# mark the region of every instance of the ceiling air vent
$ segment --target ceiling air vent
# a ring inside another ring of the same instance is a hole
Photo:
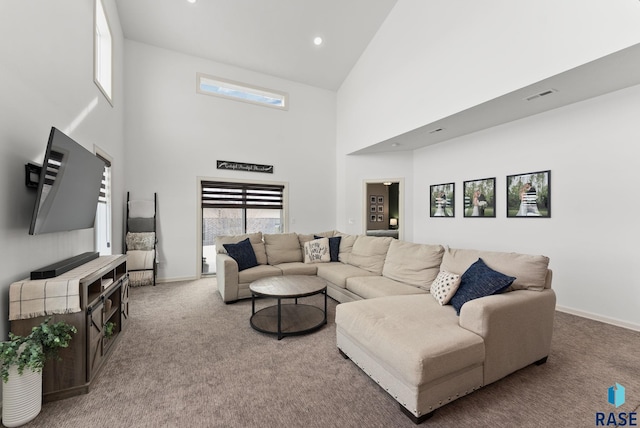
[[[529,101],[549,95],[558,91],[554,89],[548,89],[532,95],[525,98],[524,99],[525,101]]]
[[[437,129],[433,129],[429,131],[428,130],[428,134],[432,134],[443,131],[445,129],[443,128],[435,128]]]

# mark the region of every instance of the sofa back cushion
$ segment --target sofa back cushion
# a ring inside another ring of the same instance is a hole
[[[303,255],[299,240],[296,233],[285,233],[281,234],[264,234],[264,241],[268,264],[273,265],[291,262],[303,262]]]
[[[383,266],[382,275],[391,279],[428,290],[430,289],[431,284],[438,275],[444,252],[444,248],[440,245],[436,245],[418,244],[394,239],[390,244]]]
[[[336,232],[332,230],[330,231],[323,232],[311,234],[301,234],[299,233],[297,234],[301,249],[302,248],[304,248],[304,244],[312,240],[317,239],[317,237],[325,237],[329,238],[334,236],[335,233]]]
[[[216,239],[216,253],[227,254],[227,252],[224,247],[224,244],[234,244],[244,240],[244,239],[248,238],[253,248],[258,264],[267,264],[267,256],[265,250],[265,246],[263,241],[263,237],[261,232],[237,235],[217,236]]]
[[[351,252],[348,263],[352,265],[376,274],[381,275],[388,250],[393,238],[389,237],[378,237],[364,236],[360,235],[356,239]]]
[[[345,263],[349,263],[349,261],[353,247],[358,235],[351,235],[342,233],[338,232],[334,235],[342,237],[340,241],[339,250],[338,261]]]
[[[546,281],[549,259],[548,257],[540,255],[533,255],[514,253],[496,252],[462,249],[455,249],[447,248],[444,253],[441,269],[450,272],[461,275],[474,263],[480,258],[491,268],[502,273],[516,278],[511,287],[513,290],[524,289],[541,291],[550,285]]]

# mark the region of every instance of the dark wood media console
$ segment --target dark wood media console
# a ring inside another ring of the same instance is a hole
[[[99,257],[95,262],[101,267],[88,271],[80,268],[80,312],[40,316],[32,318],[10,321],[10,328],[13,333],[20,335],[27,335],[33,326],[38,325],[50,316],[53,322],[64,321],[76,327],[78,331],[73,337],[69,347],[60,351],[61,360],[47,360],[43,373],[43,401],[47,402],[62,399],[89,392],[91,385],[111,354],[127,325],[129,314],[129,281],[125,255]],[[113,333],[110,338],[105,336],[106,323],[113,323]]]

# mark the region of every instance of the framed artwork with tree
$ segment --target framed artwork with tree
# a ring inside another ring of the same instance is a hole
[[[455,217],[455,183],[448,183],[446,184],[430,185],[430,217]]]
[[[495,208],[495,177],[463,182],[464,204],[464,217],[496,217]]]
[[[550,193],[551,191],[550,170],[511,175],[506,178],[507,218],[519,217],[546,218],[551,218],[551,200]]]

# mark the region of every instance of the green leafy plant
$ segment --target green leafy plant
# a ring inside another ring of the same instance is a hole
[[[106,339],[110,339],[113,335],[114,333],[114,329],[116,325],[115,323],[111,322],[107,322],[104,326],[104,336]]]
[[[73,334],[77,332],[77,328],[63,321],[51,324],[50,317],[37,326],[33,327],[29,335],[25,336],[19,336],[9,332],[9,341],[0,342],[0,362],[1,366],[0,373],[4,382],[8,382],[9,368],[14,365],[17,366],[18,372],[21,375],[26,367],[35,372],[41,372],[47,359],[58,358],[58,349],[68,347]]]

